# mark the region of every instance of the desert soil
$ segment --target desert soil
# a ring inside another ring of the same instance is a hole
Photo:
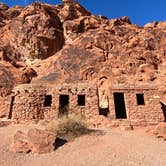
[[[160,139],[154,137],[145,133],[143,129],[137,129],[133,131],[124,131],[116,129],[103,130],[103,134],[95,134],[83,136],[58,148],[56,151],[48,154],[16,154],[10,151],[10,146],[12,141],[12,137],[15,132],[19,129],[23,130],[26,128],[23,126],[9,126],[5,127],[0,127],[0,166],[118,166],[166,166],[166,142]]]

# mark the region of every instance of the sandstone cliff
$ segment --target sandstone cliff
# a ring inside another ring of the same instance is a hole
[[[63,0],[62,4],[53,6],[36,2],[26,7],[17,6],[10,8],[7,5],[0,3],[0,95],[3,96],[9,95],[11,90],[16,84],[35,82],[57,83],[72,82],[92,82],[97,84],[101,88],[107,89],[107,87],[113,84],[157,84],[164,87],[166,79],[165,78],[166,72],[165,68],[166,64],[166,22],[160,22],[148,23],[143,28],[131,23],[128,17],[118,18],[111,20],[103,16],[96,16],[92,14],[74,0]]]

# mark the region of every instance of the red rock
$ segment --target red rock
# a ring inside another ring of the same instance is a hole
[[[128,17],[117,18],[110,20],[103,16],[94,16],[75,0],[64,0],[62,4],[54,6],[37,2],[25,7],[16,6],[11,8],[6,7],[3,3],[0,6],[0,91],[0,96],[5,96],[10,95],[13,87],[19,84],[32,82],[61,84],[62,83],[71,83],[86,82],[96,84],[107,91],[111,84],[121,84],[125,85],[132,84],[146,84],[150,85],[157,84],[161,89],[165,89],[166,81],[165,73],[166,57],[166,22],[157,22],[141,27],[131,23]]]
[[[9,8],[7,5],[1,2],[0,3],[0,9],[1,11],[6,10],[10,9]]]
[[[38,129],[33,128],[35,129],[29,129],[27,136],[28,134],[28,142],[31,149],[33,153],[46,153],[51,152],[55,150],[55,144],[56,134],[54,134],[51,132]]]
[[[11,148],[11,150],[17,153],[27,153],[31,151],[33,152],[31,153],[46,153],[51,152],[55,150],[55,144],[56,134],[51,133],[51,132],[39,129],[33,128],[34,129],[30,129],[27,134],[24,133],[18,130],[14,136],[13,141]]]
[[[14,6],[5,11],[5,16],[7,16],[8,20],[10,20],[18,16],[19,16],[19,15],[24,8],[24,7],[16,5],[17,6]]]
[[[24,132],[18,131],[17,131],[13,138],[13,142],[11,148],[12,151],[18,153],[26,153],[30,152],[30,147],[29,147],[27,138],[26,134],[22,133]]]
[[[63,2],[61,6],[57,7],[59,11],[58,15],[60,16],[62,22],[66,21],[67,20],[73,20],[78,18],[82,16],[88,16],[92,14],[89,12],[83,7],[75,0],[64,0],[61,2]]]
[[[18,16],[18,17],[12,19],[4,28],[6,33],[3,36],[2,42],[3,40],[3,44],[8,45],[13,53],[18,52],[20,57],[16,57],[20,60],[33,59],[39,58],[37,59],[44,59],[52,55],[58,51],[62,48],[64,43],[63,30],[62,25],[58,16],[55,11],[50,11],[49,13],[49,9],[45,6],[37,2],[36,2],[26,8],[24,8]]]

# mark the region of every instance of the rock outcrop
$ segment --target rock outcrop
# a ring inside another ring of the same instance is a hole
[[[4,27],[5,33],[2,40],[4,45],[5,45],[11,48],[11,52],[17,53],[17,59],[19,60],[26,61],[27,59],[32,60],[37,58],[40,59],[44,59],[52,55],[58,51],[63,47],[64,41],[62,23],[61,23],[59,18],[55,9],[50,10],[48,5],[47,6],[36,2],[26,8],[23,9],[19,15],[19,16],[13,19]],[[11,58],[12,54],[10,57]]]
[[[28,152],[37,153],[46,153],[51,152],[55,150],[55,146],[56,134],[55,134],[51,132],[39,129],[33,128],[29,130],[27,134],[24,133],[18,130],[14,136],[12,145],[11,150],[17,153],[30,153]]]
[[[20,131],[17,131],[14,136],[13,139],[13,141],[12,145],[11,150],[17,153],[29,153],[31,150],[28,144],[27,138],[26,134]]]
[[[150,23],[142,27],[132,24],[127,16],[110,20],[102,15],[97,16],[93,15],[83,7],[75,0],[65,0],[59,5],[49,5],[36,2],[26,7],[17,6],[10,8],[4,4],[0,3],[0,92],[0,96],[6,96],[10,94],[13,87],[19,84],[32,82],[59,83],[82,82],[95,83],[107,94],[108,86],[115,84],[149,84],[147,85],[158,84],[162,89],[166,84],[166,72],[165,68],[166,64],[166,22],[158,22]]]
[[[89,12],[82,6],[76,1],[78,0],[62,0],[62,5],[59,5],[55,7],[57,8],[59,12],[58,14],[62,22],[66,21],[67,20],[73,20],[78,18],[82,16],[89,16],[92,14]]]
[[[52,63],[46,64],[45,69],[47,67],[49,72],[44,71],[37,79],[39,80],[40,76],[43,75],[39,81],[54,82],[77,82],[79,81],[94,82],[101,86],[105,84],[130,84],[128,83],[136,84],[140,84],[144,83],[151,84],[161,82],[160,77],[163,71],[160,69],[164,64],[165,58],[164,53],[166,43],[165,38],[166,33],[164,27],[156,27],[155,29],[143,28],[139,28],[138,26],[131,24],[126,18],[118,19],[111,21],[106,24],[106,27],[99,27],[95,29],[87,29],[72,41],[72,38],[69,45],[68,43],[56,56],[49,59]],[[73,32],[72,27],[70,32],[76,36],[77,32]],[[40,66],[39,68],[35,68],[37,72],[41,70]],[[114,24],[111,22],[117,22],[121,22]]]

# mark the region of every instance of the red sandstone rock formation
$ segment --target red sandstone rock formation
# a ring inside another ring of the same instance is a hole
[[[13,144],[12,142],[11,150],[17,153],[27,153],[31,151],[28,145],[27,137],[26,134],[20,131],[17,131],[13,138]]]
[[[81,81],[96,82],[100,87],[105,83],[114,84],[123,84],[134,83],[132,84],[146,83],[150,84],[155,83],[160,80],[160,77],[163,71],[160,70],[165,61],[165,48],[166,44],[165,35],[165,27],[147,28],[141,28],[135,25],[131,24],[125,16],[125,18],[108,21],[103,28],[104,23],[98,23],[98,27],[94,28],[89,26],[89,29],[82,26],[83,31],[79,32],[75,31],[81,26],[78,20],[74,20],[72,23],[76,22],[76,29],[74,25],[70,27],[66,28],[66,34],[71,34],[72,37],[67,39],[67,44],[59,53],[47,60],[48,62],[50,61],[53,63],[44,63],[49,72],[44,71],[37,79],[42,75],[41,80],[59,82],[59,81],[66,82],[76,82]],[[83,21],[93,19],[93,17],[88,18],[86,17]],[[99,18],[94,18],[99,22],[105,20],[99,20]],[[40,66],[36,71],[41,70]]]
[[[51,152],[55,150],[55,145],[54,145],[56,137],[56,134],[51,133],[51,132],[34,128],[32,129],[30,129],[27,134],[24,133],[18,130],[14,136],[12,145],[11,150],[17,153],[26,153],[30,152],[35,153],[46,153]]]
[[[3,29],[4,31],[2,40],[3,44],[11,48],[11,52],[17,53],[17,61],[18,60],[26,61],[27,60],[36,59],[34,58],[44,59],[52,55],[61,49],[63,45],[64,41],[62,23],[61,23],[56,10],[50,6],[44,5],[41,4],[36,2],[26,8],[23,9],[19,15],[15,18],[11,19],[11,20]]]
[[[64,0],[61,5],[52,6],[47,4],[43,4],[36,2],[24,8],[18,6],[10,8],[1,3],[0,8],[0,75],[0,94],[4,96],[10,94],[12,88],[17,84],[35,82],[54,82],[52,83],[84,82],[97,83],[101,89],[105,89],[112,84],[141,84],[146,83],[149,85],[156,83],[160,85],[165,85],[165,80],[166,40],[166,22],[154,22],[141,27],[131,23],[128,17],[118,18],[110,20],[103,16],[95,16],[89,12],[74,0]]]

